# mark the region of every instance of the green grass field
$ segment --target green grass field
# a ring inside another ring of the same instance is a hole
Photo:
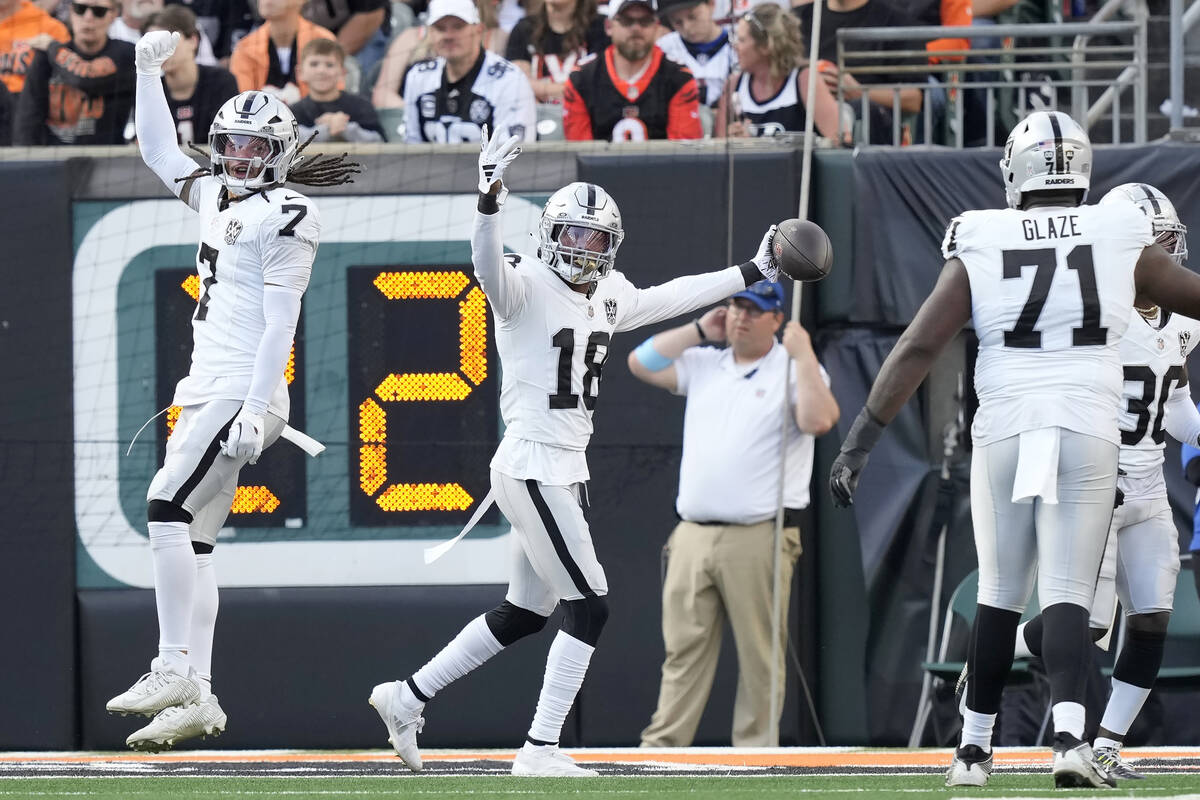
[[[724,798],[844,798],[851,796],[875,798],[942,797],[1065,797],[1083,795],[1113,797],[1200,797],[1200,775],[1152,775],[1143,781],[1121,783],[1117,790],[1055,790],[1048,775],[995,774],[989,788],[946,790],[937,775],[709,777],[604,777],[584,780],[511,778],[502,776],[327,778],[229,777],[65,778],[0,779],[0,798],[147,798],[211,800],[241,797],[265,798],[285,797],[291,800],[341,798],[420,798],[424,800],[463,798],[482,800],[489,798],[687,798],[691,800],[720,800]]]

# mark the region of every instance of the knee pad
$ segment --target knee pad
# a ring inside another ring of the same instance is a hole
[[[1127,627],[1124,644],[1114,667],[1113,678],[1135,686],[1148,689],[1152,687],[1161,666],[1165,647],[1166,633],[1166,621],[1161,622],[1161,630],[1150,630],[1158,625],[1159,621],[1146,619],[1148,617],[1159,617],[1170,618],[1166,611],[1153,614],[1143,615],[1132,615],[1127,618]],[[1139,617],[1143,618],[1139,623],[1144,627],[1134,627],[1133,620]]]
[[[1127,633],[1137,632],[1146,634],[1166,636],[1171,612],[1161,611],[1144,614],[1130,614],[1126,618]]]
[[[166,500],[155,499],[149,501],[147,507],[147,518],[149,522],[181,522],[190,524],[194,516],[181,506]]]
[[[192,548],[195,555],[207,555],[212,553],[214,549],[214,546],[210,544],[202,542],[192,541]]]
[[[502,646],[506,647],[524,637],[541,631],[549,619],[505,600],[502,604],[485,614],[485,622],[493,635]]]
[[[593,647],[597,644],[599,636],[609,616],[609,608],[605,596],[590,596],[582,599],[563,601],[565,616],[562,630],[569,635]]]

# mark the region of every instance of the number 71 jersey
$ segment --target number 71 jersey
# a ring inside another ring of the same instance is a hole
[[[1039,428],[1060,427],[1120,444],[1117,416],[1122,394],[1122,374],[1119,345],[1128,325],[1135,294],[1134,269],[1142,250],[1155,242],[1149,219],[1131,204],[974,211],[966,212],[952,221],[943,244],[943,257],[961,259],[970,283],[973,324],[980,343],[974,382],[980,405],[971,431],[976,444],[985,444]]]

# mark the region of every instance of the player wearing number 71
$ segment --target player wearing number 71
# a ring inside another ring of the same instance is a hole
[[[109,712],[155,717],[126,740],[135,749],[160,750],[186,738],[222,733],[227,718],[211,691],[211,655],[219,600],[212,554],[217,533],[229,513],[241,467],[254,461],[282,434],[290,407],[284,374],[319,238],[320,222],[315,204],[302,195],[284,188],[284,180],[315,185],[342,183],[354,168],[338,159],[308,161],[300,168],[296,120],[285,105],[263,92],[243,92],[220,107],[210,128],[211,168],[201,168],[177,147],[174,123],[160,80],[161,66],[174,51],[180,34],[154,30],[142,37],[135,49],[137,76],[136,131],[143,160],[176,196],[199,214],[198,270],[201,288],[192,323],[194,345],[189,373],[176,387],[173,403],[182,408],[167,445],[164,463],[149,485],[147,513],[159,628],[158,654],[145,675],[106,705]]]
[[[937,284],[887,358],[831,469],[830,488],[838,505],[849,505],[872,447],[925,376],[941,349],[970,320],[980,341],[974,382],[980,405],[972,427],[971,507],[979,568],[978,603],[962,737],[947,774],[947,785],[985,785],[992,769],[991,735],[1013,654],[1016,630],[1035,578],[1043,613],[1043,656],[1051,688],[1054,735],[1053,773],[1056,786],[1106,786],[1113,782],[1104,767],[1094,764],[1090,747],[1084,740],[1084,659],[1089,646],[1088,617],[1116,495],[1120,435],[1118,416],[1123,387],[1120,345],[1134,308],[1154,305],[1195,318],[1200,311],[1200,277],[1177,264],[1156,241],[1150,219],[1130,201],[1084,206],[1094,156],[1086,133],[1066,113],[1037,112],[1018,123],[1009,136],[1000,165],[1010,209],[966,212],[951,222],[943,247],[945,263]]]
[[[558,750],[560,731],[582,682],[608,614],[606,577],[594,550],[584,511],[589,474],[585,454],[612,334],[668,319],[721,300],[764,278],[775,280],[778,272],[770,247],[774,226],[764,236],[756,255],[744,264],[709,273],[679,278],[649,289],[637,289],[613,265],[624,231],[615,199],[594,183],[572,183],[552,194],[540,219],[538,255],[503,254],[499,211],[507,193],[501,178],[520,151],[517,137],[488,139],[485,129],[479,162],[479,197],[472,238],[472,257],[475,273],[495,316],[503,378],[500,403],[506,431],[491,463],[492,494],[513,529],[509,588],[504,603],[471,621],[446,647],[407,679],[376,685],[369,699],[384,720],[393,748],[413,771],[422,768],[415,737],[423,725],[422,708],[438,691],[523,637],[540,631],[560,602],[564,606],[563,625],[551,645],[542,688],[528,736],[513,765],[513,775],[595,776]]]

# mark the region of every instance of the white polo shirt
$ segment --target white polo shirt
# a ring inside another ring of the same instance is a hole
[[[789,360],[785,348],[777,342],[764,358],[752,364],[736,364],[730,350],[693,346],[675,361],[678,394],[687,396],[677,511],[684,521],[753,524],[775,517],[780,471],[780,431],[784,382]],[[814,450],[814,437],[801,431],[790,413],[787,428],[787,467],[784,491],[785,508],[807,508]],[[794,410],[797,382],[794,367],[787,393],[790,408]],[[828,386],[829,378],[822,367],[822,376]]]

